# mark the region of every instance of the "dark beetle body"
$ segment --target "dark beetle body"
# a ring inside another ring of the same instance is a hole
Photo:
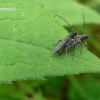
[[[80,43],[81,43],[90,36],[86,35],[88,34],[85,34],[81,35],[81,36],[77,38],[72,40],[68,43],[66,45],[62,50],[61,52],[64,53],[64,52],[68,52],[71,48],[75,47]]]
[[[71,32],[70,35],[65,37],[64,40],[61,41],[59,45],[55,48],[54,53],[54,54],[58,53],[62,53],[62,49],[65,48],[67,43],[76,36],[77,36],[77,32],[73,31],[75,32]]]
[[[73,47],[75,48],[78,44],[82,43],[85,39],[87,39],[89,36],[87,34],[84,34],[80,36],[77,35],[77,32],[72,28],[73,32],[70,33],[69,36],[67,36],[60,42],[60,44],[58,44],[58,46],[55,48],[55,50],[54,50],[54,54],[56,54],[56,53],[64,53],[64,52],[68,52],[71,48],[73,48]],[[65,19],[58,15],[56,15],[53,17],[57,16],[64,20],[64,21],[67,22],[68,25],[71,27],[69,23]],[[84,11],[83,11],[83,21],[84,21],[84,33],[85,33],[85,18],[84,18]],[[83,9],[82,9],[83,10]]]

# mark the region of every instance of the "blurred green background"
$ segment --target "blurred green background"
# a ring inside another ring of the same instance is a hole
[[[51,77],[44,77],[46,78],[42,80],[38,80],[34,81],[33,80],[14,82],[11,84],[1,84],[0,87],[0,100],[100,100],[100,74],[96,73],[86,73],[88,74],[71,75],[67,76]],[[100,38],[96,37],[94,37],[92,38],[87,40],[87,48],[97,56],[100,58]],[[100,12],[100,0],[76,0],[76,1],[85,5],[91,8],[96,10],[99,14]],[[86,31],[89,35],[100,34],[100,25],[94,24],[88,24],[90,25],[86,25]],[[83,30],[81,30],[83,26],[84,25],[78,25],[76,26],[72,26],[80,33],[82,33]],[[67,29],[69,28],[65,26]],[[42,3],[42,0],[41,1]]]

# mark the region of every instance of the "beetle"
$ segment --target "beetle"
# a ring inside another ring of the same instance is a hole
[[[67,52],[72,48],[77,46],[78,44],[83,43],[83,41],[89,37],[87,34],[84,34],[79,37],[70,41],[70,42],[66,44],[64,48],[63,48],[61,52]]]
[[[77,35],[77,32],[71,32],[70,35],[65,37],[55,49],[54,52],[54,54],[58,53],[62,53],[62,50],[69,41]]]
[[[59,45],[58,43],[58,46],[55,48],[54,53],[54,54],[59,53],[57,54],[63,53],[67,52],[66,53],[71,49],[77,47],[78,47],[78,45],[83,43],[85,39],[86,39],[91,36],[88,36],[85,32],[85,23],[84,10],[83,12],[83,19],[84,23],[84,27],[83,31],[84,29],[84,34],[82,35],[78,35],[78,33],[72,28],[73,32],[72,32],[61,41]],[[70,25],[65,19],[58,15],[56,15],[53,17],[57,16],[61,18],[68,23],[69,26],[71,27]],[[93,35],[95,36],[99,36],[100,37],[99,35]],[[83,10],[83,9],[82,8],[82,10]]]
[[[53,17],[57,16],[64,20],[64,21],[68,23],[68,25],[72,28],[73,32],[72,32],[61,41],[55,49],[54,52],[54,54],[58,53],[62,53],[62,50],[65,46],[70,40],[75,38],[76,35],[77,37],[77,33],[70,25],[65,19],[58,15],[56,15]]]
[[[84,34],[83,35],[78,35],[75,38],[70,40],[66,45],[62,48],[61,53],[65,53],[66,52],[67,53],[71,49],[79,46],[78,45],[84,43],[84,40],[87,39],[88,37],[92,37],[88,35],[85,33],[85,18],[84,18],[84,11],[83,11],[83,21],[84,21]],[[97,36],[100,37],[99,35],[93,35],[93,36]],[[82,9],[83,10],[83,9]],[[73,56],[73,55],[72,55]]]

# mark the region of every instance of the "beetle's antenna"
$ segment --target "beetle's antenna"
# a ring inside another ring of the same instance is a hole
[[[83,30],[85,34],[85,19],[84,14],[84,10],[82,8],[83,14],[83,21],[84,23],[83,27],[84,25]]]
[[[92,36],[88,36],[90,37],[94,36],[95,37],[100,37],[100,35],[90,35]]]
[[[53,16],[55,17],[58,16],[59,17],[65,21],[73,31],[75,31],[71,26],[65,19],[58,15]]]

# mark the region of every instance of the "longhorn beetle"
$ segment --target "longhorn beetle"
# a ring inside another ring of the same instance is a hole
[[[77,37],[77,32],[72,28],[73,32],[70,33],[69,36],[66,36],[55,49],[54,52],[54,54],[58,53],[62,53],[62,50],[65,46],[71,39],[75,38],[76,35]],[[53,17],[57,16],[61,18],[66,22],[67,22],[70,27],[71,27],[70,25],[65,19],[58,15],[56,15]]]
[[[68,52],[70,49],[74,47],[74,48],[78,46],[78,44],[83,43],[84,40],[87,39],[88,37],[91,37],[86,34],[85,34],[85,18],[84,18],[84,11],[83,11],[83,21],[84,21],[84,34],[83,35],[79,35],[75,39],[73,39],[67,43],[67,44],[64,46],[64,48],[61,50],[62,54],[63,52]],[[100,37],[99,35],[93,35],[93,36],[99,36]],[[83,10],[83,9],[82,9]],[[72,56],[73,56],[73,55]]]
[[[71,48],[75,47],[74,48],[78,46],[78,44],[83,43],[83,41],[89,37],[86,33],[85,35],[85,24],[84,11],[83,12],[83,19],[84,23],[84,27],[83,31],[84,29],[84,34],[82,35],[77,35],[77,33],[72,27],[73,32],[70,33],[70,35],[65,37],[64,40],[62,40],[60,44],[55,48],[54,53],[56,54],[57,53],[61,53],[68,52]],[[54,15],[60,17],[61,18],[68,23],[69,26],[71,27],[69,23],[64,19],[58,15]],[[97,36],[99,35],[95,35],[93,36]],[[83,10],[83,9],[82,8],[82,10]]]
[[[87,34],[84,34],[80,36],[80,37],[73,40],[72,40],[67,44],[66,45],[62,50],[62,52],[66,52],[70,50],[71,48],[75,47],[82,42],[89,37]]]
[[[62,50],[62,52],[68,52],[71,48],[75,47],[74,48],[79,44],[83,42],[83,41],[89,37],[86,33],[85,35],[85,21],[84,12],[82,8],[83,14],[83,19],[84,23],[84,27],[83,31],[84,29],[84,34],[83,35],[79,35],[74,39],[72,40],[68,43],[66,45]]]

